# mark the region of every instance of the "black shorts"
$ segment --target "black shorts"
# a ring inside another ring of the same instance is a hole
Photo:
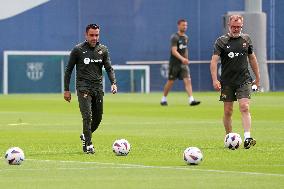
[[[251,93],[251,83],[245,83],[245,84],[238,86],[222,85],[221,90],[220,101],[228,102],[237,101],[237,99],[246,98],[250,99]]]
[[[169,72],[168,79],[171,80],[177,80],[175,79],[183,80],[185,78],[189,78],[190,76],[190,71],[188,65],[172,65],[170,62],[169,67]]]

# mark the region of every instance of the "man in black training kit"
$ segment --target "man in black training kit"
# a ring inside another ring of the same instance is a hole
[[[187,21],[184,19],[180,19],[177,24],[178,24],[178,31],[171,36],[171,48],[170,50],[171,52],[169,64],[169,74],[167,82],[164,87],[163,97],[162,98],[160,103],[163,107],[168,105],[167,100],[167,96],[174,83],[175,79],[183,80],[184,82],[185,89],[188,95],[188,101],[189,105],[193,106],[201,104],[200,103],[200,101],[195,100],[192,93],[192,87],[191,78],[189,72],[189,55],[187,46],[188,44],[188,37],[185,33],[187,29]]]
[[[79,104],[80,109],[83,120],[83,133],[80,137],[83,145],[83,150],[85,153],[89,153],[93,154],[95,152],[94,147],[92,143],[92,134],[98,127],[102,119],[103,109],[103,99],[102,70],[103,65],[111,83],[111,90],[114,95],[117,91],[116,81],[114,71],[111,65],[109,54],[107,47],[99,43],[100,27],[95,24],[89,24],[86,28],[85,41],[75,46],[71,52],[69,61],[65,71],[64,82],[64,99],[69,102],[71,101],[71,94],[69,90],[70,78],[74,67],[76,64],[76,85],[77,93]]]
[[[224,113],[223,122],[226,134],[231,133],[232,131],[232,125],[233,103],[238,100],[239,108],[242,119],[242,124],[244,131],[244,148],[248,149],[256,144],[256,140],[250,136],[251,122],[251,116],[249,110],[249,102],[252,83],[259,87],[260,77],[257,59],[253,51],[253,47],[252,42],[248,34],[241,33],[243,25],[243,17],[240,15],[231,15],[228,23],[229,33],[222,36],[217,39],[214,46],[214,53],[212,57],[210,69],[214,88],[219,91],[221,90],[220,101],[223,101],[224,107]],[[217,66],[219,57],[221,57],[221,77],[219,82],[217,78]],[[248,61],[255,75],[255,79],[253,82],[248,69]]]

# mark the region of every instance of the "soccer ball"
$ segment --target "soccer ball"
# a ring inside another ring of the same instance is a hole
[[[189,165],[196,165],[200,164],[203,159],[203,155],[200,149],[196,147],[189,147],[186,149],[185,150],[183,154],[184,161]]]
[[[11,148],[6,151],[5,158],[6,162],[11,165],[19,165],[23,162],[25,158],[23,150],[18,147],[13,147]]]
[[[232,150],[238,149],[242,143],[242,140],[240,135],[236,133],[230,133],[226,135],[224,141],[224,143],[225,147],[226,147]]]
[[[113,152],[118,156],[124,156],[128,155],[128,154],[130,151],[131,146],[129,142],[125,139],[120,139],[116,140],[113,144]]]

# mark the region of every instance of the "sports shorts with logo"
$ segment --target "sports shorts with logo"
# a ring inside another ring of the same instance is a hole
[[[220,99],[220,101],[228,102],[237,101],[237,99],[246,98],[250,99],[251,93],[251,83],[249,82],[250,83],[245,83],[241,85],[236,86],[230,85],[222,85]]]
[[[188,78],[190,74],[190,71],[188,65],[182,65],[184,64],[178,65],[174,65],[170,63],[169,66],[169,74],[168,79],[171,80],[175,80],[177,79],[181,80],[185,78]]]

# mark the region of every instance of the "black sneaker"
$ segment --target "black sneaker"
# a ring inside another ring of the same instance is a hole
[[[84,134],[82,134],[81,133],[80,138],[82,142],[82,146],[83,152],[85,152],[86,154],[87,150],[87,147],[85,139]]]
[[[246,138],[244,142],[244,147],[245,149],[249,149],[250,147],[255,145],[256,144],[256,140],[252,138]]]
[[[168,105],[167,101],[162,101],[160,102],[161,106],[167,106]]]
[[[202,102],[198,101],[195,100],[189,103],[190,106],[195,106],[200,104]]]
[[[94,154],[95,152],[94,146],[92,144],[86,147],[87,149],[86,153],[89,154]]]

